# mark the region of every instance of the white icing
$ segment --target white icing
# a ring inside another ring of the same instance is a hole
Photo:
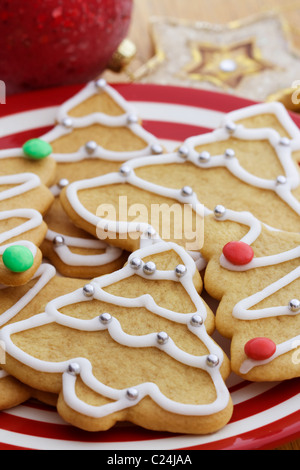
[[[207,355],[201,356],[195,356],[187,353],[181,349],[169,338],[165,344],[158,344],[157,339],[157,333],[137,336],[126,334],[117,319],[112,317],[110,322],[102,324],[98,316],[89,320],[80,319],[64,315],[58,310],[65,306],[82,302],[87,302],[91,299],[85,296],[83,290],[79,289],[71,293],[55,299],[47,304],[45,312],[23,321],[5,326],[0,333],[0,338],[6,346],[7,352],[20,362],[38,371],[63,374],[63,391],[64,399],[71,408],[87,416],[100,417],[135,405],[144,397],[148,395],[161,407],[173,413],[195,416],[214,414],[227,406],[229,398],[229,393],[220,373],[220,368],[223,361],[223,352],[207,333],[204,324],[199,327],[191,325],[191,317],[197,313],[205,320],[207,315],[206,308],[193,283],[193,278],[196,267],[194,262],[184,249],[172,243],[156,242],[141,249],[130,255],[127,266],[113,273],[96,278],[91,282],[94,288],[94,298],[108,303],[125,307],[144,307],[149,311],[161,317],[166,318],[176,323],[183,324],[205,344],[210,354],[215,354],[220,361],[213,368],[207,364]],[[40,360],[21,350],[12,342],[11,335],[29,329],[48,324],[53,322],[82,331],[102,331],[107,330],[113,341],[126,346],[136,348],[148,348],[156,347],[176,360],[189,366],[204,370],[210,375],[216,390],[216,398],[214,402],[200,405],[179,403],[166,397],[154,382],[137,384],[133,387],[138,393],[136,398],[132,400],[128,399],[126,390],[118,390],[101,383],[93,374],[92,365],[86,358],[78,357],[62,362],[52,362]],[[174,250],[181,258],[187,269],[185,275],[178,278],[174,271],[163,271],[157,270],[151,275],[151,279],[160,280],[170,280],[180,283],[189,295],[195,307],[195,312],[188,314],[177,313],[157,305],[149,293],[136,298],[119,297],[105,292],[103,288],[127,278],[136,275],[149,279],[149,275],[145,274],[142,269],[136,270],[131,268],[130,261],[133,257],[143,258],[168,250]],[[89,388],[114,401],[106,405],[100,406],[88,405],[77,396],[75,387],[77,378],[68,372],[68,365],[76,362],[80,367],[80,378]]]
[[[92,113],[87,116],[79,117],[71,117],[72,121],[78,125],[79,127],[89,125],[96,122],[100,124],[115,126],[123,126],[127,125],[128,115],[136,115],[135,108],[129,103],[112,87],[106,83],[102,89],[102,91],[98,89],[95,82],[90,82],[75,95],[61,105],[57,114],[57,121],[62,122],[65,118],[70,117],[69,112],[74,108],[83,102],[99,93],[105,93],[111,97],[113,101],[119,105],[124,111],[124,113],[118,116],[112,116],[99,112]]]
[[[171,198],[181,202],[189,202],[196,213],[199,209],[200,204],[195,193],[189,198],[183,198],[180,190],[164,187],[141,179],[135,174],[134,169],[152,165],[166,165],[170,163],[184,164],[186,160],[203,169],[217,167],[225,167],[237,178],[249,185],[272,191],[288,205],[296,214],[300,215],[300,203],[291,192],[300,186],[300,173],[292,157],[292,152],[300,150],[300,133],[298,128],[292,120],[283,105],[279,103],[267,103],[244,108],[229,114],[225,117],[222,127],[208,134],[192,137],[186,140],[183,145],[185,152],[185,160],[180,154],[175,152],[164,156],[152,157],[150,161],[145,158],[134,159],[125,163],[130,170],[127,174],[113,173],[89,180],[76,181],[67,188],[67,196],[70,204],[78,215],[92,225],[121,234],[139,230],[143,232],[147,230],[147,224],[109,221],[98,217],[87,210],[80,202],[78,195],[79,190],[109,185],[119,183],[126,183],[152,193]],[[240,166],[237,155],[230,156],[222,155],[211,156],[207,161],[201,161],[195,147],[218,141],[227,141],[231,135],[240,140],[267,140],[273,148],[283,169],[283,182],[261,178],[251,174]],[[290,136],[285,142],[276,130],[268,128],[252,129],[246,128],[242,125],[235,125],[234,121],[269,113],[274,114]],[[268,257],[255,258],[246,266],[235,266],[228,262],[222,254],[220,261],[222,266],[235,271],[241,271],[279,263],[299,257],[298,249]],[[249,231],[242,241],[250,245],[257,239],[261,231],[261,223],[249,213],[245,212],[238,213],[231,211],[227,211],[225,216],[217,220],[232,220],[249,226]],[[276,285],[277,289],[282,288],[290,277],[284,277]],[[253,315],[253,311],[247,313],[243,312],[243,318]],[[295,337],[286,343],[291,347]],[[203,215],[211,213],[206,207]],[[276,351],[282,350],[279,344]],[[264,316],[262,312],[256,314]],[[234,314],[237,315],[237,307]],[[274,230],[271,226],[267,228]]]
[[[240,319],[247,320],[258,319],[263,318],[274,317],[284,315],[288,316],[289,315],[293,316],[297,314],[297,312],[292,312],[288,307],[288,303],[286,306],[282,306],[272,307],[250,311],[249,309],[261,301],[270,296],[291,283],[300,277],[300,266],[285,276],[281,278],[277,281],[269,285],[261,291],[256,293],[245,299],[236,304],[233,310],[233,316]]]
[[[22,148],[14,148],[10,149],[1,149],[0,152],[0,159],[15,158],[25,157],[25,155]]]
[[[148,157],[140,157],[126,162],[126,166],[131,170],[128,175],[113,173],[94,178],[74,182],[68,186],[67,191],[68,200],[74,210],[80,217],[96,227],[120,234],[139,231],[144,232],[148,229],[148,224],[123,221],[110,221],[89,212],[80,202],[78,195],[78,191],[86,189],[121,183],[126,183],[152,193],[176,200],[182,203],[189,203],[195,212],[202,216],[212,212],[203,207],[198,200],[197,196],[194,192],[190,197],[182,196],[181,189],[174,189],[161,186],[139,178],[135,173],[134,169],[152,165],[166,165],[170,163],[184,164],[186,160],[192,163],[197,167],[208,168],[224,166],[239,179],[251,185],[273,191],[291,207],[296,213],[300,215],[300,202],[292,195],[291,191],[299,186],[300,180],[299,172],[292,158],[292,151],[300,149],[300,133],[286,111],[280,104],[271,103],[255,107],[245,108],[238,114],[229,114],[222,128],[207,134],[187,139],[183,146],[187,149],[187,159],[183,159],[177,151],[167,155],[152,157],[149,161]],[[278,184],[276,180],[268,180],[252,175],[241,167],[236,157],[227,157],[223,155],[211,157],[209,161],[204,163],[200,162],[198,153],[195,149],[196,146],[210,142],[228,140],[231,134],[227,130],[225,126],[231,119],[236,117],[239,119],[260,113],[274,113],[292,137],[289,146],[280,145],[281,137],[274,129],[247,129],[239,124],[234,132],[234,137],[243,140],[259,139],[263,140],[267,139],[274,148],[283,167],[286,178],[286,184]],[[246,238],[251,238],[250,232]],[[260,226],[258,221],[256,225]]]
[[[91,239],[71,236],[48,229],[46,235],[46,240],[53,242],[56,236],[61,236],[64,240],[64,244],[57,246],[53,245],[53,249],[62,262],[70,266],[102,266],[110,263],[120,258],[123,252],[120,248],[111,246],[99,239]],[[97,255],[91,255],[77,254],[72,252],[68,247],[105,250],[104,252]],[[61,190],[57,184],[49,188],[54,196],[59,196]]]
[[[262,290],[242,300],[235,305],[232,313],[235,318],[247,321],[284,315],[287,316],[300,315],[300,310],[297,312],[293,312],[288,308],[289,298],[286,305],[260,309],[250,310],[254,306],[296,280],[300,278],[300,267],[298,267]],[[243,272],[257,268],[275,265],[300,258],[300,246],[290,250],[272,255],[261,257],[254,257],[250,263],[242,266],[237,266],[229,262],[222,253],[220,258],[220,265],[226,269],[233,271]],[[249,232],[240,240],[250,245],[257,240],[261,232],[262,225],[251,213],[238,213],[227,209],[225,213],[221,218],[217,219],[220,222],[227,220],[235,221],[249,227]],[[276,345],[276,350],[273,356],[263,361],[248,359],[243,362],[240,368],[240,372],[244,374],[248,372],[254,367],[268,363],[277,357],[285,353],[295,349],[299,336],[295,336],[284,342]]]
[[[104,228],[107,227],[111,230],[115,230],[119,233],[129,232],[137,228],[137,224],[124,222],[118,223],[100,218],[90,213],[81,205],[77,195],[78,190],[88,187],[94,187],[104,185],[115,182],[123,182],[128,179],[133,186],[141,186],[149,191],[157,193],[167,197],[171,197],[181,202],[182,198],[181,192],[173,189],[165,188],[146,182],[144,187],[143,181],[132,172],[127,178],[116,173],[88,180],[84,180],[73,183],[67,188],[68,198],[79,215],[91,223]],[[228,262],[222,254],[220,261],[222,266],[228,269],[239,271],[243,271],[257,267],[281,263],[299,256],[299,249],[297,248],[287,252],[274,255],[270,257],[254,258],[249,265],[243,266],[235,266]],[[249,231],[242,240],[250,245],[257,239],[261,232],[262,224],[251,214],[247,212],[236,212],[227,210],[225,216],[218,220],[231,220],[249,226]],[[141,166],[142,162],[139,160],[128,162],[129,166]],[[149,228],[148,224],[138,224],[141,231],[145,231]],[[196,195],[192,195],[193,208],[198,206],[194,199]],[[289,343],[291,348],[295,338],[292,338]],[[182,159],[176,155],[178,162],[182,162]],[[211,213],[206,208],[205,214]],[[283,285],[284,279],[277,286]],[[154,157],[155,160],[161,160],[157,157]],[[253,311],[250,314],[250,320]]]
[[[4,211],[0,212],[0,220],[6,220],[12,218],[24,218],[29,220],[7,231],[0,234],[0,255],[2,255],[8,246],[19,245],[29,248],[35,258],[37,251],[37,247],[32,242],[25,240],[21,240],[17,242],[2,244],[13,238],[29,231],[41,225],[43,221],[41,214],[37,211],[32,209],[13,209],[15,210]]]
[[[52,153],[50,156],[60,163],[65,162],[77,162],[86,159],[101,159],[111,161],[123,161],[134,158],[151,154],[151,147],[154,145],[159,145],[158,139],[150,133],[145,130],[138,122],[130,122],[130,116],[138,116],[134,108],[115,90],[107,84],[99,91],[94,82],[90,82],[78,93],[59,108],[57,116],[58,124],[51,130],[40,138],[50,143],[61,137],[72,133],[73,129],[88,127],[94,124],[99,124],[109,127],[127,127],[134,134],[142,139],[145,143],[145,147],[141,150],[119,151],[111,151],[104,148],[99,144],[92,153],[88,152],[84,146],[80,148],[74,153]],[[95,112],[82,117],[69,117],[68,112],[74,107],[98,93],[107,93],[124,110],[124,114],[117,116],[111,116],[103,113]],[[71,119],[73,125],[69,128],[62,124],[65,118]]]
[[[242,120],[242,119],[254,117],[260,114],[262,115],[267,114],[274,114],[284,129],[285,129],[292,139],[299,139],[299,129],[298,127],[291,118],[283,104],[278,102],[272,102],[270,103],[262,103],[249,106],[235,110],[227,114],[224,118],[222,123],[224,126],[228,123]]]
[[[7,232],[0,233],[0,244],[4,243],[9,239],[11,239],[33,229],[39,226],[43,223],[43,219],[41,214],[37,211],[33,209],[14,209],[7,211],[0,211],[0,220],[6,220],[12,218],[23,218],[29,220],[11,229],[6,231]]]
[[[267,103],[244,108],[240,110],[230,113],[224,118],[223,127],[208,134],[192,137],[186,140],[184,146],[189,150],[188,160],[203,169],[209,168],[224,167],[237,178],[249,185],[273,191],[283,200],[300,216],[300,202],[293,195],[291,191],[299,187],[300,181],[300,173],[292,157],[292,152],[300,150],[300,131],[290,117],[283,105],[279,103]],[[226,157],[226,155],[219,155],[213,156],[207,161],[203,163],[199,161],[199,154],[194,148],[198,146],[219,141],[227,141],[232,135],[236,139],[244,141],[259,140],[267,140],[273,148],[283,169],[286,180],[285,184],[278,184],[276,180],[270,180],[258,177],[250,173],[242,168],[238,160],[238,155],[231,157]],[[225,125],[235,126],[234,121],[252,117],[259,114],[267,114],[269,113],[275,115],[291,137],[289,145],[281,145],[282,138],[278,132],[270,128],[249,129],[241,125],[236,125],[234,132],[228,132]]]
[[[41,215],[38,211],[31,209],[14,209],[6,211],[0,211],[0,220],[4,220],[15,217],[29,219],[27,222],[23,223],[12,229],[0,234],[0,244],[2,244],[13,238],[41,225],[43,221]],[[30,191],[40,185],[40,178],[36,175],[32,173],[22,173],[18,174],[0,176],[0,185],[14,185],[14,187],[8,189],[0,192],[0,201],[5,201],[9,199],[20,195]],[[19,245],[27,247],[32,253],[33,257],[35,257],[37,253],[37,247],[32,242],[25,240],[21,240],[17,242],[10,243],[0,246],[0,256],[4,253],[5,249],[14,245]],[[0,151],[0,158],[6,158],[15,155],[14,150],[8,150]]]
[[[56,271],[52,265],[46,264],[42,264],[31,279],[39,279],[32,288],[11,307],[5,311],[0,315],[0,328],[12,319],[26,307],[42,290],[55,275]],[[10,375],[4,370],[0,368],[0,380],[4,378]],[[1,291],[7,289],[7,286],[1,285],[0,286]]]
[[[171,198],[181,203],[189,204],[200,217],[203,217],[204,213],[203,205],[199,202],[196,194],[194,193],[190,196],[182,196],[181,189],[176,189],[166,188],[153,183],[148,182],[138,177],[133,170],[135,164],[140,166],[149,157],[145,157],[125,163],[133,169],[128,176],[124,176],[118,172],[108,174],[97,177],[84,180],[79,180],[72,183],[66,188],[66,193],[68,200],[75,211],[80,217],[96,227],[120,234],[125,234],[138,231],[142,232],[146,232],[149,227],[149,223],[121,221],[114,221],[102,218],[88,211],[80,202],[78,195],[79,190],[88,189],[119,183],[126,183],[158,195]],[[150,159],[154,165],[161,161],[161,157],[154,157]],[[182,160],[177,156],[178,163],[182,163]]]
[[[64,244],[59,246],[53,245],[53,249],[62,262],[70,266],[102,266],[110,263],[120,258],[123,252],[121,249],[109,245],[98,239],[89,239],[67,236],[49,229],[46,234],[46,239],[52,242],[56,236],[62,236],[64,239]],[[74,247],[79,248],[105,250],[104,253],[89,255],[73,253],[68,247]]]
[[[12,319],[22,310],[35,298],[38,293],[40,293],[47,283],[55,276],[56,272],[55,268],[51,265],[47,264],[42,264],[36,272],[31,280],[38,279],[34,286],[10,308],[4,312],[0,316],[0,326],[2,326]],[[1,286],[2,290],[6,289],[6,286]]]
[[[33,189],[41,185],[40,179],[38,176],[32,173],[21,173],[19,174],[0,176],[0,185],[15,185],[14,187],[0,192],[0,202],[20,195]]]

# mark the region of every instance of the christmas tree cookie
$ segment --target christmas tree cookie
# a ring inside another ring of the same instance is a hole
[[[278,381],[300,376],[299,348],[300,344],[300,269],[299,265],[300,251],[300,234],[269,230],[249,212],[239,213],[218,205],[214,214],[206,219],[206,241],[202,252],[208,262],[205,274],[205,287],[208,293],[220,301],[216,316],[216,327],[222,335],[231,338],[231,360],[232,370],[245,379],[253,381]]]
[[[16,149],[0,151],[1,168],[0,173],[0,284],[13,285],[21,285],[30,280],[41,264],[42,256],[39,247],[44,239],[47,228],[42,216],[47,213],[53,202],[54,198],[46,184],[50,183],[54,178],[56,165],[54,160],[45,158],[49,153],[49,148],[47,154],[40,158],[29,156],[29,152],[37,151],[37,147],[31,141],[31,149],[27,148],[28,155],[22,149],[19,154]]]
[[[62,208],[59,197],[61,189],[69,183],[66,179],[62,179],[55,185],[50,188],[55,198],[50,210],[44,218],[48,228],[46,235],[41,247],[44,257],[51,261],[58,271],[65,276],[89,279],[114,271],[122,267],[127,259],[128,254],[119,248],[110,246],[105,242],[89,235],[88,233],[76,227],[70,220]]]
[[[107,430],[119,421],[129,421],[149,429],[185,433],[208,433],[218,430],[228,422],[232,413],[232,403],[225,381],[230,371],[228,358],[211,337],[214,327],[214,315],[200,296],[202,281],[194,262],[184,249],[172,243],[158,242],[146,246],[130,255],[127,263],[121,270],[96,278],[63,296],[54,298],[46,305],[45,312],[20,322],[7,325],[1,331],[1,338],[6,348],[5,370],[28,385],[52,394],[58,394],[57,410],[66,421],[80,428],[92,431]]]
[[[119,167],[119,171],[93,178],[74,182],[61,195],[62,204],[71,219],[78,225],[91,233],[108,231],[111,242],[125,249],[135,249],[139,243],[132,241],[133,237],[127,235],[131,232],[139,233],[141,226],[145,231],[148,223],[153,227],[161,238],[176,241],[163,235],[163,228],[170,228],[170,232],[174,234],[174,223],[164,220],[165,226],[155,226],[151,216],[153,205],[163,205],[171,209],[176,205],[191,206],[195,215],[201,216],[201,203],[205,206],[202,215],[210,214],[219,203],[233,210],[240,211],[250,211],[267,226],[291,232],[300,232],[300,132],[283,106],[278,103],[269,103],[244,108],[227,115],[222,126],[211,133],[189,138],[174,153],[155,156],[151,158],[143,157],[128,161]],[[122,200],[126,199],[127,211],[121,211]],[[110,205],[110,210],[104,210],[107,201]],[[138,201],[140,207],[138,212],[135,205]],[[181,237],[184,247],[187,242]],[[107,223],[114,218],[114,224]],[[191,219],[191,224],[195,225],[195,220]]]
[[[62,278],[56,275],[55,268],[48,264],[42,264],[32,278],[26,285],[16,287],[0,286],[0,328],[11,323],[24,320],[43,311],[47,301],[51,300],[55,295],[61,295],[73,288],[80,285],[82,281],[72,279]],[[33,390],[30,386],[24,384],[9,374],[4,369],[0,369],[0,409],[8,409],[21,403],[34,396],[45,402],[49,403],[50,399],[50,395]],[[1,342],[1,366],[5,366],[6,357],[5,348],[5,344]],[[53,404],[53,396],[50,403]]]
[[[63,178],[71,182],[79,179],[92,177],[114,171],[125,161],[132,158],[162,153],[163,149],[157,138],[142,127],[141,121],[133,107],[112,87],[104,79],[100,79],[89,83],[74,96],[60,106],[57,113],[56,124],[52,130],[40,138],[52,146],[52,157],[57,163],[56,183]]]

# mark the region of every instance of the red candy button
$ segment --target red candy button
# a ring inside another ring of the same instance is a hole
[[[247,264],[253,260],[254,254],[253,250],[251,246],[241,241],[233,241],[226,244],[223,249],[223,253],[227,260],[233,264],[242,266]]]
[[[264,337],[258,337],[252,339],[247,342],[244,348],[245,353],[250,359],[259,360],[264,360],[269,358],[275,353],[276,349],[276,345],[271,339]]]

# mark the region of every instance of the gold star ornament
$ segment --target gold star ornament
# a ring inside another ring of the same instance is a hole
[[[191,46],[191,51],[193,58],[192,62],[182,69],[182,75],[193,80],[206,81],[210,82],[218,87],[231,88],[235,88],[240,84],[244,77],[252,74],[256,74],[269,69],[275,69],[276,66],[264,60],[260,50],[256,45],[254,38],[240,43],[226,46],[218,46],[208,43],[193,43]]]
[[[271,95],[281,90],[291,87],[295,80],[300,80],[300,56],[298,51],[294,50],[286,21],[276,13],[266,13],[224,25],[209,24],[205,22],[192,22],[162,18],[152,18],[150,22],[155,54],[150,60],[134,73],[134,80],[144,83],[154,83],[205,89],[213,91],[221,91],[257,101],[265,101]]]

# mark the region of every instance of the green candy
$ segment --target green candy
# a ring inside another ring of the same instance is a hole
[[[3,263],[10,271],[18,273],[24,272],[31,268],[34,262],[34,258],[32,253],[27,247],[19,245],[13,245],[7,248],[6,248],[4,252],[2,257]]]
[[[52,153],[52,149],[51,145],[47,142],[42,140],[42,139],[37,138],[35,139],[31,139],[26,142],[23,146],[23,151],[25,155],[31,159],[35,160],[39,160],[44,158],[48,156]]]

